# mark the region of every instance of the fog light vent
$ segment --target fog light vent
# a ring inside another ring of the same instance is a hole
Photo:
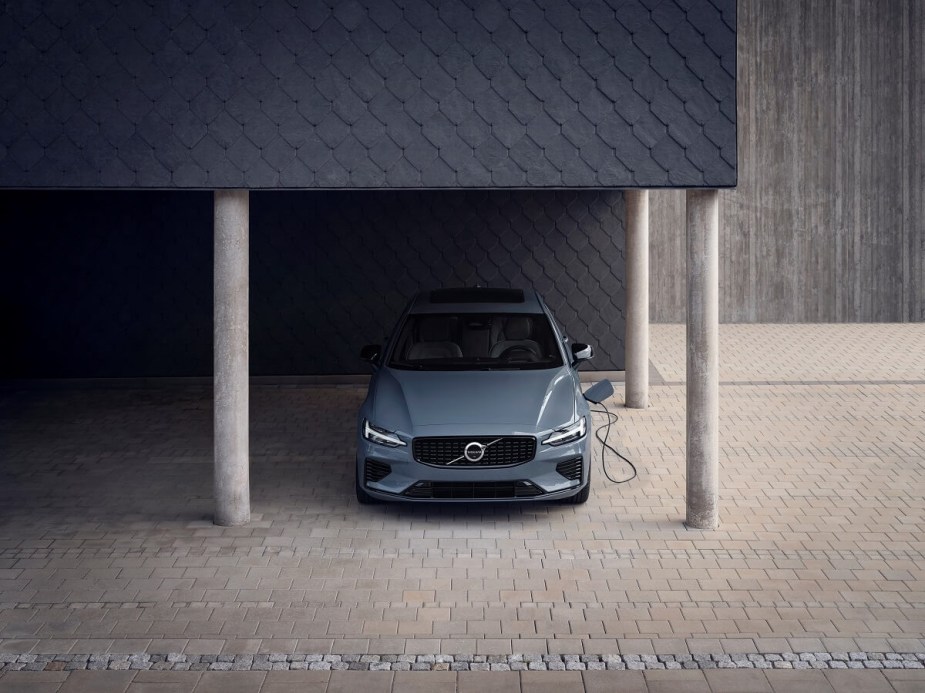
[[[580,481],[582,477],[582,458],[578,457],[571,460],[564,461],[559,463],[556,468],[558,473],[567,479],[573,481],[578,480]]]
[[[367,459],[365,462],[365,473],[364,478],[367,483],[380,481],[391,473],[391,466],[382,462]]]

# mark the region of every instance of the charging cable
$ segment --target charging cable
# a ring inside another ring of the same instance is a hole
[[[595,413],[604,414],[607,418],[607,423],[602,437],[602,431],[599,427],[595,429],[595,436],[601,445],[601,461],[603,472],[607,479],[614,484],[621,484],[626,483],[636,478],[638,473],[634,464],[625,456],[616,449],[609,441],[612,425],[618,421],[619,417],[614,413],[609,410],[604,402],[598,402],[604,409],[590,409]],[[633,472],[628,478],[617,480],[609,473],[606,456],[606,450],[611,451],[615,455],[626,463]]]

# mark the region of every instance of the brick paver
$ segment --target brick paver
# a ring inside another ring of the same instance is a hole
[[[639,477],[625,486],[608,484],[597,466],[591,500],[583,507],[540,504],[472,506],[355,505],[352,488],[352,431],[363,388],[254,385],[252,392],[252,524],[239,529],[211,525],[211,395],[205,386],[176,384],[139,387],[5,385],[0,394],[0,653],[45,655],[118,653],[202,657],[297,654],[382,657],[444,655],[490,658],[514,655],[617,655],[647,657],[706,654],[749,663],[748,655],[864,653],[878,655],[925,652],[925,331],[921,325],[831,326],[735,326],[722,326],[721,451],[721,529],[712,533],[684,529],[684,357],[675,326],[653,326],[653,363],[668,384],[652,387],[650,410],[623,410],[618,397],[609,406],[621,416],[613,440],[638,464]],[[625,473],[618,460],[607,460],[613,476]]]
[[[895,324],[729,324],[720,326],[720,379],[727,382],[758,381],[814,382],[821,381],[925,381],[925,323]],[[669,382],[683,382],[685,375],[685,326],[681,324],[651,324],[650,360],[660,376]]]

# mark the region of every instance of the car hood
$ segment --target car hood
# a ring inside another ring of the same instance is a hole
[[[558,427],[576,418],[576,385],[569,368],[563,367],[554,369],[511,371],[413,371],[382,369],[377,378],[373,413],[376,423],[389,429],[409,432],[420,426],[468,425],[472,424],[509,425],[522,429],[541,431]]]

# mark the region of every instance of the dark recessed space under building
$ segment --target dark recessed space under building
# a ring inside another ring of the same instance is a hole
[[[368,372],[357,356],[362,344],[383,341],[409,298],[422,289],[456,286],[536,287],[573,338],[595,342],[594,369],[622,370],[625,297],[623,195],[615,191],[265,191],[251,194],[251,372],[255,375],[347,374]],[[0,193],[0,225],[8,231],[0,237],[0,298],[5,324],[0,373],[7,378],[209,376],[212,372],[212,193],[200,191],[10,191]]]

